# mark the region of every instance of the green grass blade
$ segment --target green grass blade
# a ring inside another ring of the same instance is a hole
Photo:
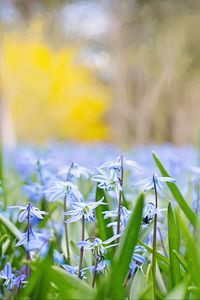
[[[180,300],[185,299],[186,291],[187,287],[187,283],[185,282],[183,282],[177,286],[169,293],[167,295],[165,299],[168,300],[177,299],[175,300]]]
[[[175,199],[186,216],[192,225],[195,227],[197,226],[197,217],[196,215],[187,203],[177,186],[176,184],[169,182],[167,182],[167,184],[169,188]],[[161,173],[164,177],[170,177],[170,176],[159,159],[157,155],[153,152],[153,157],[155,162]]]
[[[110,222],[110,220],[108,219],[104,219],[102,212],[106,211],[109,209],[108,205],[99,205],[96,209],[96,214],[98,233],[100,238],[104,241],[113,236],[113,231],[112,227],[107,227],[107,226]],[[104,203],[106,203],[108,204],[107,198],[105,193],[104,190],[97,187],[96,190],[96,201],[98,201],[104,197]]]
[[[165,263],[168,265],[170,264],[170,262],[168,258],[168,257],[165,256],[159,252],[156,252],[156,258]],[[141,241],[139,239],[139,244],[143,246],[151,253],[153,253],[153,249],[152,248]]]
[[[168,239],[169,249],[170,265],[171,275],[172,287],[175,287],[180,281],[181,280],[180,265],[179,261],[178,261],[176,256],[173,251],[175,250],[178,254],[179,252],[179,241],[174,214],[172,208],[171,203],[169,203],[168,206]]]
[[[12,235],[18,238],[19,238],[21,234],[17,227],[8,219],[1,213],[0,214],[0,221],[7,229]]]
[[[177,250],[173,250],[174,253],[177,258],[185,271],[188,273],[192,274],[192,271],[189,265],[185,259],[179,254],[175,251]]]
[[[104,293],[104,298],[108,298],[115,299],[123,298],[125,295],[125,289],[123,286],[124,281],[126,276],[129,271],[129,267],[133,253],[135,247],[137,243],[141,224],[144,201],[144,197],[142,193],[137,200],[136,205],[127,225],[127,227],[122,237],[121,238],[119,247],[117,251],[113,260],[113,264],[112,268],[111,273],[106,283],[106,284],[100,292],[101,292]],[[102,297],[101,293],[98,295]]]
[[[21,292],[18,299],[27,299],[27,297],[34,300],[39,299],[55,299],[56,296],[58,300],[59,299],[94,299],[95,294],[95,290],[94,290],[87,284],[63,270],[59,267],[53,266],[52,267],[49,259],[45,259],[44,261],[40,262],[35,262],[31,264],[32,273],[29,282],[28,286],[24,289]]]

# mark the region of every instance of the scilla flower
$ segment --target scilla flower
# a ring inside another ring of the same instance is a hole
[[[80,276],[79,275],[79,266],[73,266],[66,264],[62,264],[61,267],[65,269],[67,273],[68,273],[76,277]],[[85,279],[86,278],[84,272],[84,270],[81,270],[81,278]]]
[[[102,201],[105,199],[103,197],[102,199],[96,202],[72,202],[72,206],[74,209],[70,211],[65,212],[64,215],[71,216],[66,222],[69,223],[75,222],[82,219],[83,215],[85,220],[91,222],[95,220],[94,212],[95,208],[99,206],[100,205],[108,205]]]
[[[52,235],[44,233],[35,232],[31,227],[29,231],[30,232],[21,233],[20,239],[17,243],[16,246],[24,245],[26,249],[26,250],[31,251],[35,249],[38,249],[52,237]]]
[[[79,166],[78,163],[73,163],[65,168],[64,168],[59,172],[58,177],[62,178],[62,180],[66,180],[66,179],[69,173],[69,178],[67,179],[71,180],[75,178],[79,179],[81,177],[85,177],[87,180],[90,176],[91,173],[92,175],[92,171],[89,170],[89,169]]]
[[[105,191],[109,191],[113,189],[114,188],[118,196],[119,193],[122,189],[120,182],[120,181],[115,170],[110,170],[112,171],[107,172],[99,168],[98,171],[101,173],[98,175],[96,175],[92,177],[92,180],[98,182],[98,187],[104,189]]]
[[[65,197],[67,197],[68,201],[70,198],[70,201],[83,201],[83,197],[79,190],[78,191],[78,187],[72,183],[68,181],[67,182],[61,181],[56,181],[50,188],[46,189],[45,194],[48,200],[52,202],[52,201],[59,200],[64,200]]]
[[[121,216],[120,219],[121,227],[120,225],[121,231],[122,233],[125,229],[130,215],[131,215],[132,211],[128,210],[125,206],[121,206],[120,209],[120,213],[121,211],[120,216]],[[114,210],[116,211],[105,211],[101,213],[104,214],[104,219],[106,219],[112,217],[117,217],[118,215],[118,210]]]
[[[33,204],[29,203],[25,206],[10,206],[10,208],[15,208],[23,211],[20,213],[18,218],[19,222],[24,222],[28,217],[29,215],[29,219],[31,217],[35,217],[39,219],[43,219],[43,215],[44,215],[48,214],[44,211],[40,211],[37,207],[35,207],[31,205]]]
[[[121,169],[121,156],[118,156],[117,159],[103,164],[103,165],[100,166],[100,169],[107,169],[111,170],[120,171]],[[124,166],[128,166],[133,167],[139,170],[140,172],[141,170],[141,169],[138,164],[134,161],[132,160],[128,160],[123,157],[123,164]]]
[[[10,263],[6,263],[5,267],[4,268],[2,272],[1,270],[0,277],[1,278],[5,280],[5,281],[3,285],[4,286],[8,287],[10,291],[11,289],[12,291],[12,289],[14,285],[14,281],[15,277],[13,273],[12,272],[11,264]]]
[[[96,256],[103,256],[107,253],[106,249],[118,245],[118,243],[113,244],[109,245],[107,244],[109,244],[118,238],[121,235],[116,235],[103,242],[100,238],[95,238],[92,242],[86,241],[82,241],[77,243],[78,246],[80,247],[84,247],[85,249],[92,250],[93,254]]]
[[[146,249],[142,246],[136,246],[134,250],[133,257],[132,255],[132,260],[130,264],[130,275],[133,276],[137,270],[141,265],[146,263],[146,259],[142,256],[142,254],[145,250]]]
[[[175,183],[176,181],[176,180],[170,177],[161,177],[156,174],[153,174],[153,175],[142,180],[141,180],[132,186],[134,187],[137,186],[143,186],[144,193],[150,190],[154,189],[154,184],[156,185],[156,189],[159,194],[163,197],[164,197],[163,193],[162,192],[163,187],[162,183],[165,182],[170,182]]]
[[[109,268],[111,264],[109,260],[105,259],[102,255],[99,259],[97,266],[93,265],[94,266],[85,267],[87,268],[82,269],[82,271],[90,270],[92,272],[96,271],[97,273],[101,272],[105,272],[105,270]]]

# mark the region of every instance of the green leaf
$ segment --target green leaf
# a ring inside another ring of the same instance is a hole
[[[168,265],[170,264],[170,262],[168,258],[163,255],[159,252],[156,252],[156,258],[165,263]],[[140,244],[146,248],[150,253],[153,253],[153,249],[152,248],[141,241],[139,239],[139,244]]]
[[[179,283],[181,279],[180,268],[180,264],[176,256],[173,251],[175,250],[178,254],[179,252],[179,239],[174,215],[171,204],[169,201],[168,208],[168,237],[169,251],[170,263],[171,277],[172,283],[172,287],[174,287]]]
[[[196,215],[187,203],[183,196],[182,195],[176,184],[169,182],[167,182],[167,184],[169,188],[175,199],[186,216],[192,225],[195,227],[197,226],[197,217]],[[161,173],[164,177],[170,177],[170,176],[162,164],[157,155],[153,152],[153,157],[155,162],[159,169]]]
[[[189,265],[185,259],[179,254],[175,251],[177,250],[173,250],[173,252],[179,261],[186,272],[192,274],[192,271]]]
[[[144,197],[142,193],[138,198],[135,207],[127,225],[127,227],[122,237],[121,237],[119,246],[113,260],[113,264],[111,272],[105,284],[99,292],[99,297],[103,298],[107,298],[116,299],[123,298],[125,295],[125,289],[123,285],[125,279],[129,271],[129,267],[134,250],[138,240],[138,237],[141,225],[142,216],[144,201]]]
[[[165,299],[168,300],[172,300],[172,299],[176,300],[180,300],[185,299],[186,290],[187,288],[187,283],[185,282],[183,282],[177,286],[169,293],[167,295]]]
[[[130,294],[130,298],[133,299],[139,299],[140,296],[144,289],[145,289],[146,285],[146,281],[144,276],[142,272],[140,271],[142,270],[138,270],[135,275],[131,286]]]
[[[110,220],[108,219],[104,219],[104,217],[102,213],[103,212],[108,210],[108,205],[99,205],[96,209],[96,213],[97,225],[99,232],[99,236],[103,241],[113,236],[113,231],[112,227],[107,227],[107,226],[110,222]],[[108,203],[106,195],[103,189],[98,188],[98,186],[97,185],[96,192],[96,201],[98,201],[104,197],[104,203]]]
[[[52,265],[51,270],[51,276],[50,276],[52,281],[58,288],[61,298],[68,299],[94,299],[95,294],[95,290],[90,287],[89,285],[77,278],[69,274],[65,271],[58,267]]]
[[[95,290],[94,290],[88,285],[82,281],[75,277],[69,274],[65,271],[59,267],[51,266],[49,258],[41,262],[35,262],[31,264],[31,276],[29,280],[29,283],[27,287],[21,291],[20,297],[17,299],[27,299],[27,296],[34,300],[41,299],[55,299],[57,294],[57,299],[94,299],[95,294]]]
[[[8,219],[1,213],[0,214],[0,221],[8,230],[11,234],[19,239],[21,234],[17,227]]]

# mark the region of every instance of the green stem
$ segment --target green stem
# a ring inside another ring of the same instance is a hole
[[[29,247],[31,228],[30,219],[30,212],[31,204],[29,201],[28,208],[27,224],[27,248]],[[30,255],[30,251],[27,249],[26,258],[28,262],[31,258]],[[26,267],[26,274],[28,278],[30,275],[30,269],[28,265]]]
[[[81,247],[80,250],[80,254],[79,269],[79,273],[78,277],[81,279],[82,279],[81,272],[83,261],[84,247]],[[81,238],[83,242],[85,239],[85,219],[83,214],[82,219],[82,233]]]
[[[121,214],[122,198],[122,191],[121,189],[119,193],[118,206],[118,212],[117,227],[117,234],[120,234],[120,228]],[[123,180],[124,174],[123,161],[123,157],[122,155],[120,159],[121,161],[121,173],[120,184],[122,190],[123,187]],[[119,237],[117,240],[117,243],[119,243]]]
[[[96,280],[97,270],[96,270],[98,265],[99,257],[97,254],[95,264],[93,277],[92,286],[94,288]]]
[[[68,225],[66,221],[67,221],[67,217],[68,216],[64,215],[64,222],[65,236],[66,244],[67,256],[67,260],[70,265],[70,253],[69,238]],[[67,211],[67,194],[64,198],[64,213],[68,212]],[[72,163],[70,167],[67,175],[66,182],[68,182],[70,177],[70,173],[74,163],[72,161]]]
[[[166,257],[168,256],[167,253],[164,243],[164,242],[160,228],[158,226],[158,231],[160,238],[161,243],[164,253]]]
[[[196,215],[197,213],[197,216],[199,212],[199,208],[200,194],[200,188],[199,187],[200,183],[200,179],[198,179],[197,182],[196,186],[197,198]]]
[[[154,221],[153,236],[153,245],[152,262],[152,267],[153,285],[154,295],[154,299],[156,299],[156,254],[157,236],[157,216],[158,200],[156,184],[155,177],[153,174],[153,179],[155,195],[155,203],[156,213],[154,217]]]

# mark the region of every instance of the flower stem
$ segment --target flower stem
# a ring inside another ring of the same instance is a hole
[[[161,231],[159,227],[158,226],[158,231],[160,238],[161,243],[164,253],[166,257],[168,256],[167,253],[164,243]]]
[[[95,264],[93,277],[92,286],[94,288],[96,280],[97,270],[96,271],[99,259],[99,257],[97,254]]]
[[[199,212],[199,208],[200,194],[200,186],[199,188],[200,184],[200,179],[198,179],[197,182],[196,186],[197,198],[196,212],[197,216]]]
[[[65,236],[66,244],[67,256],[67,260],[70,265],[70,255],[69,238],[68,225],[66,221],[67,221],[67,217],[68,216],[64,215],[64,222]],[[66,181],[67,183],[70,179],[70,174],[71,170],[73,167],[74,162],[73,161],[70,167],[67,175]],[[68,212],[67,211],[67,195],[65,195],[64,200],[64,213]]]
[[[117,227],[117,234],[120,234],[120,229],[121,213],[122,197],[123,180],[124,174],[123,161],[123,157],[122,155],[120,159],[121,163],[121,175],[120,182],[121,190],[119,192],[118,207],[118,212]],[[119,243],[119,237],[117,240],[117,243]]]
[[[79,274],[78,276],[81,280],[82,278],[81,272],[83,261],[83,259],[84,247],[81,247],[80,250],[80,254],[79,269]],[[84,241],[85,237],[85,219],[83,214],[82,219],[82,233],[81,240]]]
[[[156,299],[156,253],[157,235],[157,217],[158,199],[156,184],[155,177],[153,174],[153,179],[155,195],[155,202],[156,212],[154,217],[154,221],[153,238],[153,245],[152,262],[152,269],[153,281],[154,299]]]
[[[31,204],[29,201],[28,208],[27,223],[27,248],[29,247],[30,237],[31,224],[30,223],[30,212]],[[30,252],[28,248],[26,251],[26,258],[28,262],[30,259]],[[30,269],[28,265],[26,267],[26,272],[27,278],[30,274]]]

